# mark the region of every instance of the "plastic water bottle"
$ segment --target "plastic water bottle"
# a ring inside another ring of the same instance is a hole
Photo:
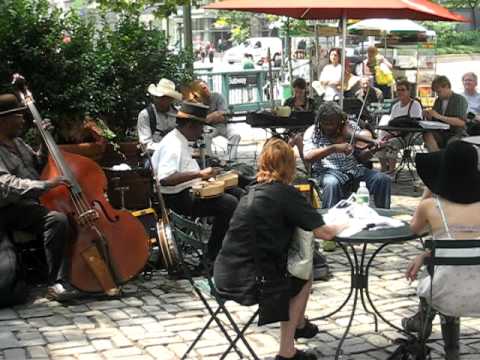
[[[369,205],[370,203],[370,194],[365,182],[361,181],[360,184],[356,194],[356,200],[358,204],[364,204]]]

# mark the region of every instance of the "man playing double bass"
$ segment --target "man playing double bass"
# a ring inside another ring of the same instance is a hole
[[[237,197],[227,193],[215,198],[205,199],[200,199],[193,196],[190,190],[194,183],[216,176],[216,172],[212,167],[200,169],[199,165],[192,157],[192,149],[189,143],[199,139],[202,135],[209,108],[203,104],[183,102],[180,110],[176,113],[177,127],[166,135],[161,141],[152,158],[152,164],[157,178],[160,182],[160,189],[164,197],[167,207],[183,215],[199,217],[213,216],[214,218],[212,230],[208,245],[208,258],[213,261],[220,250],[224,236],[228,228],[229,222],[238,203]]]
[[[24,124],[24,119],[23,115],[26,108],[20,103],[14,94],[0,94],[0,228],[7,230],[23,230],[34,233],[44,248],[48,271],[48,279],[49,285],[47,297],[61,301],[72,297],[77,293],[64,281],[66,277],[64,260],[66,245],[69,238],[70,229],[67,217],[62,213],[48,210],[38,202],[38,197],[47,191],[65,183],[64,178],[60,177],[45,181],[39,180],[39,172],[45,164],[47,159],[47,153],[42,145],[38,152],[34,152],[20,137]]]

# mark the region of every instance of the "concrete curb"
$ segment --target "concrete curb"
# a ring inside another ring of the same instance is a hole
[[[437,55],[437,63],[447,63],[461,61],[465,61],[480,60],[480,54],[448,54],[444,55]]]

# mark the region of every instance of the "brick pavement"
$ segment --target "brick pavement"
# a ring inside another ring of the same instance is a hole
[[[178,359],[207,319],[207,313],[186,280],[172,280],[162,271],[156,271],[150,281],[141,276],[124,287],[125,295],[119,299],[83,299],[64,305],[46,300],[43,296],[45,289],[37,289],[30,304],[0,310],[0,360],[34,359],[77,360],[93,360],[128,359],[133,360]],[[389,246],[378,255],[370,273],[370,290],[373,301],[387,319],[398,325],[402,317],[413,314],[416,306],[415,284],[409,285],[402,276],[408,260],[418,251],[419,245],[417,240],[399,245]],[[385,359],[394,348],[374,350],[389,345],[399,334],[380,320],[379,332],[375,332],[372,317],[360,310],[354,319],[350,333],[343,347],[346,354],[368,351],[368,353],[345,355],[342,359]],[[338,249],[327,256],[334,275],[329,282],[315,282],[307,312],[311,318],[327,314],[340,305],[348,292],[350,275],[344,253]],[[298,347],[315,351],[321,359],[333,359],[336,347],[348,321],[351,307],[347,307],[327,319],[317,321],[321,331],[315,338],[308,341],[299,341]],[[278,347],[279,328],[277,324],[264,327],[251,326],[247,337],[261,358],[272,359]],[[191,359],[217,359],[227,345],[217,327],[211,327],[192,354]],[[393,201],[394,207],[411,211],[418,200],[412,192],[412,187],[395,185]],[[462,359],[480,359],[480,340],[464,340],[462,344]],[[238,321],[246,320],[254,309],[232,303],[228,306]],[[467,333],[478,333],[480,320],[466,319],[462,321],[462,332]],[[442,359],[442,347],[440,343],[434,345],[434,359]],[[433,336],[439,337],[439,328],[437,319]],[[236,359],[233,354],[226,359]]]

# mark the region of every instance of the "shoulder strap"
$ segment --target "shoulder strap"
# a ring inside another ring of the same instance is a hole
[[[439,198],[437,197],[435,197],[442,219],[442,220],[445,230],[446,233],[449,238],[450,239],[454,239],[451,234],[449,229],[447,220],[443,207]]]
[[[147,110],[149,117],[150,127],[152,135],[152,137],[154,133],[157,129],[157,123],[155,111],[154,106],[154,104],[151,104],[147,106]]]

